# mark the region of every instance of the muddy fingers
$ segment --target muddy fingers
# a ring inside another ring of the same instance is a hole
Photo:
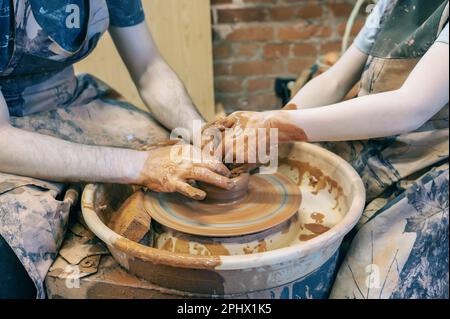
[[[187,178],[207,183],[212,185],[226,190],[230,189],[233,185],[232,181],[228,178],[218,174],[206,168],[202,167],[193,167],[191,171],[191,172]]]
[[[192,186],[185,182],[181,181],[177,181],[173,183],[173,184],[177,192],[187,197],[191,198],[195,200],[201,200],[205,199],[206,195],[207,194],[203,191]]]
[[[200,164],[197,164],[198,167],[203,167],[223,176],[228,177],[229,177],[231,173],[230,171],[223,163],[211,160],[212,161],[204,161]]]

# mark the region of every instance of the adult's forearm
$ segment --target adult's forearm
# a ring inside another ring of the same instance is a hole
[[[200,114],[194,105],[189,95],[180,79],[168,65],[161,59],[152,62],[147,68],[145,73],[141,77],[139,85],[142,98],[154,116],[168,129],[183,128],[187,129],[192,132],[194,120],[205,122],[204,118]]]
[[[160,123],[170,130],[177,128],[185,128],[192,132],[193,120],[199,120],[204,121],[191,99],[181,80],[163,58],[160,53],[145,22],[135,26],[124,28],[110,28],[110,33],[119,52],[131,75],[140,93],[142,98],[149,110]]]
[[[14,128],[10,126],[3,126],[0,130],[0,172],[43,179],[60,182],[98,182],[128,184],[133,184],[137,179],[147,157],[146,153],[126,149],[92,146],[73,143],[55,138]]]

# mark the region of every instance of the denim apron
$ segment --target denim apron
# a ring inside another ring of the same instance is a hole
[[[46,25],[45,15],[41,15],[42,7],[33,6],[33,0],[0,0],[0,88],[6,100],[11,117],[11,124],[18,128],[83,144],[133,148],[137,148],[166,139],[167,133],[149,114],[123,101],[120,95],[99,80],[89,75],[75,76],[72,65],[90,54],[109,25],[108,3],[104,0],[84,0],[83,12],[86,17],[86,27],[81,32],[81,41],[73,48],[59,41],[55,30]],[[27,271],[37,288],[39,298],[45,298],[44,280],[49,268],[56,257],[64,236],[69,216],[70,202],[62,200],[66,185],[25,177],[0,173],[0,234],[13,250]],[[60,19],[65,19],[64,11],[54,11],[53,15],[61,14]],[[139,1],[129,1],[136,5],[140,5]]]
[[[367,189],[368,205],[359,223],[338,274],[331,294],[331,298],[360,298],[365,299],[408,298],[448,298],[449,294],[449,252],[448,247],[449,223],[449,203],[448,194],[449,170],[448,159],[449,143],[448,104],[437,114],[418,130],[404,135],[358,142],[326,143],[326,147],[348,160],[361,175]],[[438,0],[399,0],[390,2],[384,14],[380,30],[377,36],[362,77],[360,96],[395,90],[400,88],[416,65],[435,41],[448,20],[448,1]]]

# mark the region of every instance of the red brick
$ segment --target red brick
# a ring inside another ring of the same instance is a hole
[[[352,11],[353,7],[354,6],[347,3],[334,3],[329,5],[330,9],[336,17],[349,17]]]
[[[291,7],[274,7],[269,10],[269,18],[270,20],[279,21],[285,21],[290,20],[296,17],[296,11]]]
[[[357,20],[356,20],[352,28],[351,33],[352,36],[356,36],[360,31],[364,25],[365,24],[365,20],[361,19]],[[339,35],[343,36],[345,32],[347,22],[343,22],[338,25],[338,31]]]
[[[262,75],[267,75],[280,73],[284,71],[283,63],[278,61],[254,61],[250,62],[244,62],[236,63],[232,65],[232,74],[241,76]]]
[[[245,110],[256,111],[272,110],[279,107],[281,103],[277,97],[276,98],[275,92],[272,93],[252,95],[251,95],[247,97],[246,102],[247,105]]]
[[[315,61],[314,59],[293,59],[288,61],[288,71],[293,74],[299,74],[305,70],[306,69],[308,69],[313,66],[313,65]]]
[[[281,107],[281,102],[276,96],[274,92],[264,93],[265,94],[258,93],[250,96],[244,95],[230,95],[216,94],[216,99],[218,103],[222,103],[227,113],[230,113],[239,110],[260,111],[277,109]]]
[[[231,93],[238,92],[242,91],[242,82],[241,80],[233,79],[219,79],[215,81],[215,87],[217,91],[217,92],[226,93]]]
[[[322,38],[326,38],[331,36],[332,34],[332,29],[330,27],[326,26],[320,26],[317,31],[315,35],[317,37]]]
[[[234,47],[234,56],[237,57],[245,57],[249,58],[250,57],[254,57],[257,53],[259,48],[259,44],[249,43],[245,43],[241,44],[236,44],[232,47]]]
[[[257,27],[251,27],[241,28],[237,29],[231,33],[227,36],[227,40],[232,41],[267,41],[272,40],[274,35],[274,31],[272,27],[266,26],[261,26]]]
[[[278,59],[284,57],[288,57],[290,49],[289,44],[266,44],[264,48],[264,58],[267,59]]]
[[[221,9],[217,11],[218,17],[218,23],[228,23],[245,22],[260,21],[264,21],[266,14],[264,8],[246,8],[242,9]]]
[[[317,50],[315,46],[311,44],[294,44],[292,48],[293,55],[298,57],[309,56],[313,56],[317,55]]]
[[[322,44],[320,48],[321,53],[324,54],[331,52],[340,52],[342,48],[342,41],[332,41],[334,42],[330,42],[322,43]]]
[[[218,45],[214,46],[214,59],[223,59],[227,58],[231,56],[231,49],[229,45],[225,44],[220,44],[222,45]]]
[[[318,0],[212,0],[215,68],[215,85],[217,102],[222,102],[227,112],[235,110],[260,110],[270,109],[279,104],[274,94],[274,77],[295,77],[312,66],[319,55],[340,50],[342,37],[345,27],[344,22],[349,15],[355,0],[332,0],[328,1]],[[365,15],[362,11],[352,32],[355,36],[365,20]]]
[[[228,63],[214,63],[214,75],[216,76],[229,75],[231,72],[231,65]]]
[[[247,83],[247,89],[249,92],[253,92],[257,91],[273,89],[274,85],[274,80],[272,79],[249,79]]]
[[[317,25],[310,25],[300,24],[302,25],[283,27],[279,28],[278,32],[278,36],[279,40],[286,41],[293,41],[303,39],[311,39],[312,37],[316,37],[325,38],[331,36],[332,32],[331,28],[327,26]]]
[[[312,5],[307,5],[301,8],[300,9],[298,15],[299,18],[310,19],[314,18],[318,18],[322,16],[323,12],[322,8],[320,5],[314,4],[310,4]]]
[[[224,95],[220,94],[216,94],[216,102],[222,103],[225,109],[228,110],[235,110],[239,109],[239,96]]]

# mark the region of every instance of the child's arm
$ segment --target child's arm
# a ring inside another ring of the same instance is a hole
[[[293,111],[284,111],[276,116],[289,117],[294,124],[305,131],[309,141],[334,141],[357,140],[398,135],[416,130],[438,112],[449,100],[449,56],[448,45],[443,43],[435,43],[414,69],[404,84],[399,90],[367,96],[336,104],[319,108]],[[319,90],[315,93],[319,97],[323,93]]]
[[[298,109],[305,109],[328,105],[341,101],[346,95],[360,79],[366,63],[368,56],[353,45],[346,52],[337,63],[324,73],[315,78],[306,84],[296,95],[289,104],[295,104]]]
[[[410,132],[419,128],[433,116],[442,109],[449,100],[449,53],[447,44],[436,42],[414,69],[404,84],[399,90],[357,98],[343,102],[326,106],[306,109],[263,112],[236,112],[216,125],[235,129],[235,132],[242,132],[246,133],[245,128],[278,128],[280,142],[286,142],[296,140],[307,140],[311,142],[360,140],[397,135]],[[312,100],[316,99],[320,100],[324,94],[322,89],[318,87],[315,92],[310,92]],[[225,145],[233,145],[235,137],[225,138]]]

